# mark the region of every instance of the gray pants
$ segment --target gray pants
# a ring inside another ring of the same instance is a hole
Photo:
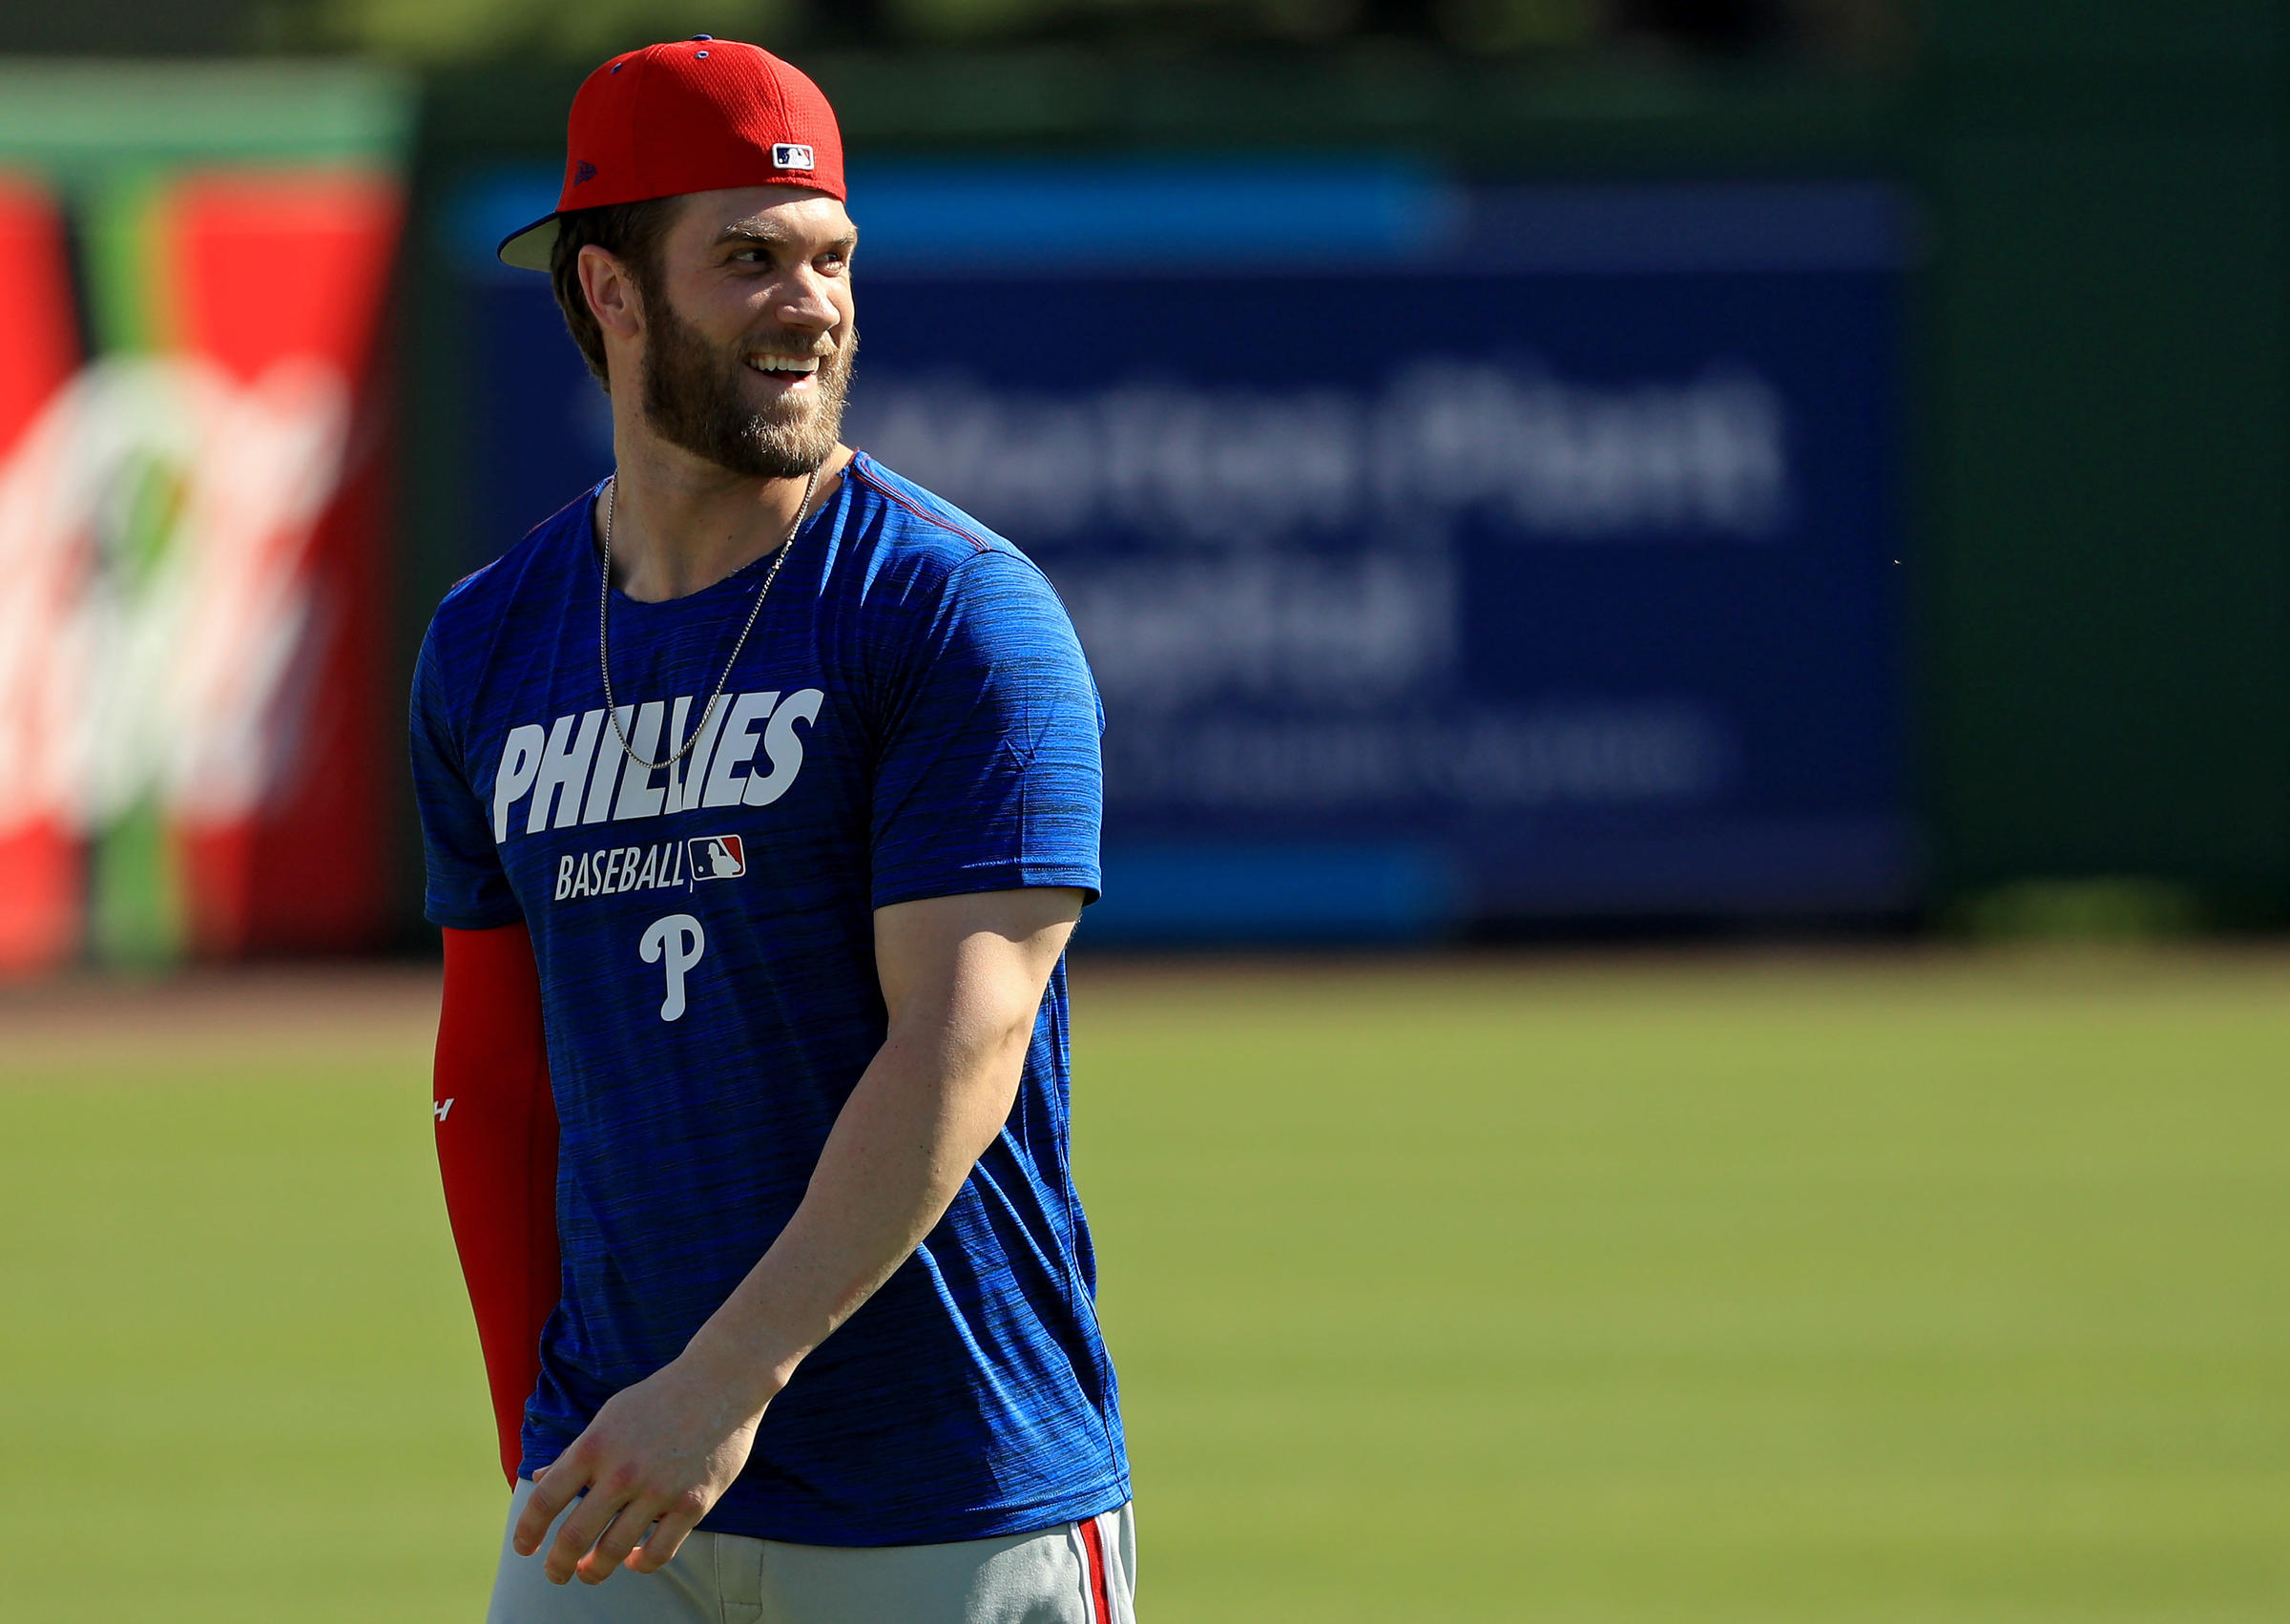
[[[956,1543],[869,1548],[806,1546],[700,1530],[689,1535],[672,1562],[653,1575],[620,1570],[602,1585],[548,1583],[541,1555],[519,1557],[508,1541],[533,1486],[521,1479],[510,1502],[487,1624],[1135,1624],[1135,1528],[1131,1505],[1094,1518],[1110,1613],[1101,1614],[1094,1599],[1095,1578],[1081,1525],[1068,1524],[1038,1532]]]

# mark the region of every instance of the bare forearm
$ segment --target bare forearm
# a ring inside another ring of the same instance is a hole
[[[690,1343],[686,1355],[715,1373],[735,1404],[760,1412],[785,1385],[802,1360],[873,1294],[936,1224],[1010,1112],[1022,1062],[1030,1021],[1018,1030],[981,1036],[936,1030],[894,1031],[863,1075],[831,1132],[802,1201],[781,1235]]]

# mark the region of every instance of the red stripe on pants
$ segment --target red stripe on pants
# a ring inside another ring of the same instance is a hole
[[[1093,1624],[1114,1624],[1114,1616],[1111,1606],[1102,1539],[1097,1521],[1094,1517],[1080,1521],[1077,1525],[1087,1555]]]

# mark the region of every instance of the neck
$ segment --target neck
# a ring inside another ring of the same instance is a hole
[[[735,473],[645,434],[614,433],[617,468],[610,499],[614,584],[636,601],[663,601],[699,592],[779,548],[801,520],[827,499],[852,452],[839,444],[821,468],[808,510],[799,516],[807,480],[759,478]],[[601,502],[596,516],[600,535],[606,511]]]

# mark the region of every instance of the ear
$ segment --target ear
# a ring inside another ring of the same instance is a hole
[[[605,332],[624,340],[633,340],[641,333],[643,324],[640,296],[625,264],[602,247],[592,243],[581,248],[577,262],[580,284],[591,312]]]

